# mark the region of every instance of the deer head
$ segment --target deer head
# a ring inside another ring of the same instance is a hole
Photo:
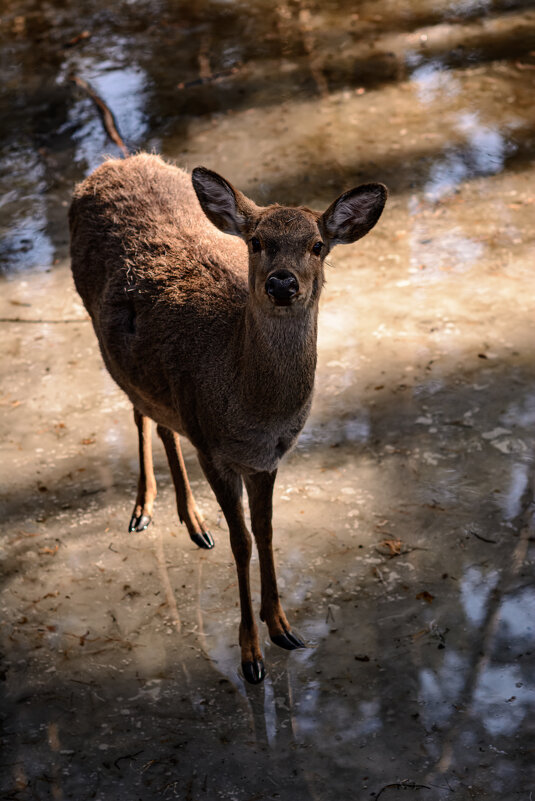
[[[302,207],[294,208],[275,205],[259,207],[220,175],[203,167],[193,169],[192,182],[202,209],[210,221],[221,231],[241,238],[246,242],[249,252],[249,285],[252,298],[267,314],[297,314],[318,301],[324,279],[323,263],[326,256],[335,245],[351,243],[363,237],[378,221],[386,201],[387,191],[385,186],[378,183],[366,184],[345,192],[332,203],[324,213]]]

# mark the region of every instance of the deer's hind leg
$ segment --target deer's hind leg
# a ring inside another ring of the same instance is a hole
[[[147,528],[152,519],[153,506],[157,491],[153,468],[151,429],[151,418],[141,414],[134,406],[134,419],[138,430],[139,456],[140,469],[137,495],[134,510],[129,526],[129,531],[141,532]]]
[[[190,487],[177,433],[158,424],[157,432],[164,444],[175,489],[178,514],[181,522],[185,523],[191,540],[201,548],[210,549],[214,547],[214,541],[211,535],[206,529],[202,516],[196,504]]]

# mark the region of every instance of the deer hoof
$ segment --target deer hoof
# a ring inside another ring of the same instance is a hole
[[[262,682],[265,676],[265,668],[262,660],[254,660],[250,662],[242,662],[242,669],[245,680],[252,684],[258,684]]]
[[[134,514],[131,519],[129,526],[129,532],[140,532],[147,529],[152,520],[152,516],[142,514],[142,515],[137,516]]]
[[[278,646],[287,650],[292,650],[300,648],[305,648],[306,646],[305,642],[299,637],[290,631],[286,631],[282,634],[270,636],[271,641]]]
[[[202,532],[200,533],[189,534],[191,539],[198,547],[206,549],[212,549],[215,544],[213,538],[209,532]]]

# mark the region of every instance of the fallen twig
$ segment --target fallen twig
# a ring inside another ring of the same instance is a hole
[[[480,535],[475,531],[471,529],[469,531],[470,535],[471,534],[481,541],[492,544],[496,544],[497,542],[498,541],[492,539],[486,538],[481,535]]]
[[[221,78],[236,74],[239,71],[240,67],[235,65],[233,67],[214,73],[207,75],[202,75],[201,77],[185,82],[181,82],[177,84],[177,89],[184,90],[196,86],[198,86],[213,82]]]
[[[119,770],[120,770],[118,763],[123,760],[126,760],[135,761],[135,758],[142,753],[143,753],[144,748],[140,750],[131,754],[126,754],[128,755],[118,757],[113,763],[115,767]]]
[[[0,323],[21,323],[44,324],[56,324],[71,323],[90,322],[90,317],[85,318],[47,319],[40,318],[36,319],[27,319],[16,317],[13,318],[5,317],[0,318]]]
[[[119,148],[125,157],[129,157],[130,153],[123,140],[119,132],[113,113],[102,99],[94,90],[88,82],[76,75],[71,74],[69,79],[86,92],[96,106],[102,121],[105,130],[108,136]]]
[[[384,786],[376,796],[374,801],[377,801],[385,790],[394,788],[397,789],[413,789],[417,790],[422,789],[431,789],[429,785],[417,784],[413,782],[408,782],[402,781],[388,784]]]
[[[90,31],[85,30],[73,37],[67,42],[64,44],[64,48],[68,48],[72,47],[76,45],[82,41],[89,39],[91,35]]]

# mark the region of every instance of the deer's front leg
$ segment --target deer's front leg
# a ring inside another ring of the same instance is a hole
[[[272,500],[276,471],[272,473],[259,473],[245,477],[245,481],[249,499],[252,529],[256,541],[259,557],[261,580],[261,618],[267,624],[271,640],[277,645],[288,650],[305,647],[305,643],[296,635],[292,632],[279,598],[272,546]]]
[[[245,524],[242,502],[242,481],[240,476],[233,471],[228,470],[224,472],[215,467],[209,457],[199,453],[200,464],[214,492],[226,519],[229,529],[231,546],[237,569],[241,614],[239,634],[242,668],[245,679],[252,684],[260,683],[266,674],[259,642],[258,631],[253,612],[250,588],[249,569],[252,547],[252,539]]]

